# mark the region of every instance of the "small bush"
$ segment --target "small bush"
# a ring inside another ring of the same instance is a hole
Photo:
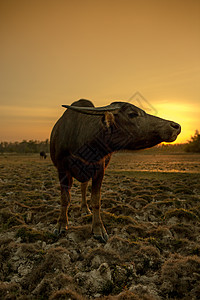
[[[199,153],[200,151],[200,135],[198,130],[196,130],[194,136],[190,138],[192,139],[189,141],[188,142],[186,145],[185,150],[187,152],[195,152]]]
[[[48,231],[46,232],[39,231],[28,227],[29,226],[21,226],[16,233],[16,237],[20,237],[22,243],[33,243],[38,241],[39,240],[44,241],[49,243],[54,242],[58,239],[56,236],[49,232]]]
[[[19,229],[18,230],[16,234],[16,237],[20,237],[23,243],[32,243],[37,241],[38,240],[43,240],[44,238],[43,239],[43,234],[39,231],[37,231],[33,229],[26,227],[28,226],[24,226]]]
[[[188,221],[197,221],[198,219],[197,215],[192,212],[193,211],[182,209],[183,208],[179,209],[173,209],[168,211],[165,215],[165,219],[167,219],[167,220],[173,217],[176,217],[180,219],[184,219]]]
[[[84,298],[76,293],[76,292],[73,291],[68,289],[62,289],[62,290],[55,292],[51,295],[49,299],[52,300],[65,300],[69,299],[76,300],[82,300],[86,299]]]
[[[19,214],[15,214],[11,212],[11,210],[7,208],[4,208],[0,210],[0,223],[2,224],[2,228],[5,229],[12,228],[10,227],[18,226],[24,224],[24,222],[22,218]]]
[[[0,299],[17,299],[16,297],[20,291],[21,288],[20,287],[17,283],[9,283],[5,282],[7,283],[0,282]]]
[[[148,271],[152,271],[158,270],[160,266],[162,261],[160,255],[159,251],[156,248],[152,246],[142,246],[138,252],[136,254],[134,260],[136,268],[136,273],[142,275],[146,274]]]
[[[184,295],[188,294],[188,298],[198,299],[193,297],[196,289],[199,285],[200,258],[196,256],[183,257],[178,255],[173,255],[170,259],[165,262],[163,266],[161,271],[162,289],[166,297],[172,298],[185,299]]]

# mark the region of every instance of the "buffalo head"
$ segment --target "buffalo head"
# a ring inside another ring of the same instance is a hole
[[[123,102],[114,102],[109,105],[102,107],[83,107],[63,105],[69,109],[84,114],[92,115],[97,117],[101,116],[101,120],[105,128],[110,134],[104,142],[109,146],[111,152],[123,149],[130,150],[134,150],[147,148],[152,147],[162,142],[174,142],[181,131],[181,126],[177,123],[167,120],[148,114],[143,110],[129,103]]]

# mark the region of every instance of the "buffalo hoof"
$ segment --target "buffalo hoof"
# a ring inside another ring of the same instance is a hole
[[[60,235],[66,234],[67,233],[67,229],[65,228],[61,228],[60,233]]]
[[[103,225],[99,226],[96,226],[98,227],[92,229],[92,232],[95,239],[102,243],[106,243],[108,240],[108,235]]]
[[[91,211],[89,212],[81,212],[81,216],[84,216],[92,214]]]
[[[62,227],[59,225],[57,225],[56,229],[55,227],[53,234],[54,232],[54,235],[58,236],[66,234],[67,230],[67,228],[66,227]]]
[[[59,236],[59,230],[58,229],[54,229],[53,234],[57,236]]]
[[[108,235],[106,234],[103,235],[105,236],[98,235],[94,235],[94,238],[100,242],[102,243],[106,243],[108,239]]]
[[[89,208],[88,207],[84,207],[80,209],[81,213],[81,216],[85,216],[91,214],[92,214]]]

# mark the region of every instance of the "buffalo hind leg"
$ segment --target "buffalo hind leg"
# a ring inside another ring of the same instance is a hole
[[[92,232],[94,236],[94,238],[98,239],[101,242],[106,242],[108,239],[108,235],[104,227],[103,223],[101,219],[100,211],[101,205],[101,186],[103,178],[104,172],[103,170],[101,174],[97,174],[100,176],[96,176],[96,178],[92,180],[92,186],[91,203],[93,215],[92,220]]]
[[[84,215],[91,214],[91,212],[88,206],[86,196],[88,184],[88,182],[83,182],[85,183],[81,183],[81,192],[82,196],[81,207],[81,214]]]
[[[70,195],[70,191],[73,181],[73,180],[72,176],[68,173],[62,171],[58,171],[59,178],[61,190],[61,205],[60,214],[57,223],[54,233],[57,235],[66,232],[68,225],[68,209],[70,205],[70,201],[71,199]]]

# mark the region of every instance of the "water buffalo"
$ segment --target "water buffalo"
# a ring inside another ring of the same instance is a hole
[[[154,146],[162,142],[174,142],[181,131],[180,125],[174,122],[159,118],[146,113],[141,109],[129,103],[123,102],[114,102],[107,106],[95,108],[92,102],[88,100],[81,99],[70,106],[64,105],[67,109],[55,125],[52,131],[50,141],[50,150],[51,158],[57,170],[61,188],[61,209],[55,231],[58,234],[66,231],[68,223],[68,210],[70,203],[70,190],[75,177],[81,184],[82,199],[81,206],[82,213],[90,213],[86,199],[86,192],[88,181],[92,179],[91,203],[92,213],[92,232],[95,238],[105,242],[108,238],[107,234],[101,219],[100,210],[100,191],[105,169],[113,152],[124,149],[131,150],[135,150],[147,148]]]
[[[43,151],[41,151],[40,154],[40,158],[42,158],[46,159],[47,157],[46,153]]]

